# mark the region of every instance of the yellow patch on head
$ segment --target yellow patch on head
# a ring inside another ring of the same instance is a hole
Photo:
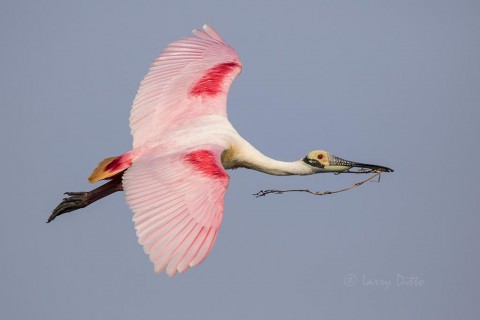
[[[315,150],[308,153],[307,158],[319,161],[323,166],[328,166],[329,164],[329,154],[327,151],[323,150]]]

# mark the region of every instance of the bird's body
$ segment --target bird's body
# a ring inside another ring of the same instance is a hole
[[[178,272],[183,272],[203,261],[212,248],[223,216],[224,196],[229,180],[226,170],[243,167],[275,175],[306,175],[324,172],[340,172],[355,166],[384,171],[392,171],[385,167],[350,162],[334,156],[323,150],[312,151],[305,158],[291,162],[278,161],[265,156],[239,135],[227,118],[226,101],[230,85],[241,70],[242,64],[236,52],[211,27],[204,25],[204,31],[194,30],[195,36],[171,43],[154,62],[141,84],[133,105],[130,120],[130,125],[133,138],[133,149],[121,156],[104,159],[88,178],[91,183],[107,179],[112,181],[88,193],[72,193],[54,210],[49,222],[59,215],[85,206],[116,191],[124,190],[128,204],[134,213],[133,219],[139,240],[155,266],[157,272],[164,270],[171,276]]]

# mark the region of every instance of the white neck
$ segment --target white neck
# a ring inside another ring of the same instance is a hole
[[[290,162],[279,161],[268,157],[263,154],[247,142],[241,144],[243,145],[234,147],[234,155],[232,161],[229,163],[224,163],[225,168],[230,169],[230,168],[243,167],[273,175],[281,176],[290,175],[310,175],[318,172],[313,167],[307,164],[302,160]]]

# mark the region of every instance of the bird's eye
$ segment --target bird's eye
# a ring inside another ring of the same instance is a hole
[[[324,155],[322,154],[318,154],[317,157],[317,159],[321,160],[322,158],[323,160]]]

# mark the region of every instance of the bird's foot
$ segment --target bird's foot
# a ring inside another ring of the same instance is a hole
[[[82,208],[86,207],[89,203],[88,201],[89,197],[89,192],[68,192],[64,193],[69,197],[64,198],[60,204],[53,210],[47,221],[47,223],[51,222],[57,217],[65,213],[73,211]]]

